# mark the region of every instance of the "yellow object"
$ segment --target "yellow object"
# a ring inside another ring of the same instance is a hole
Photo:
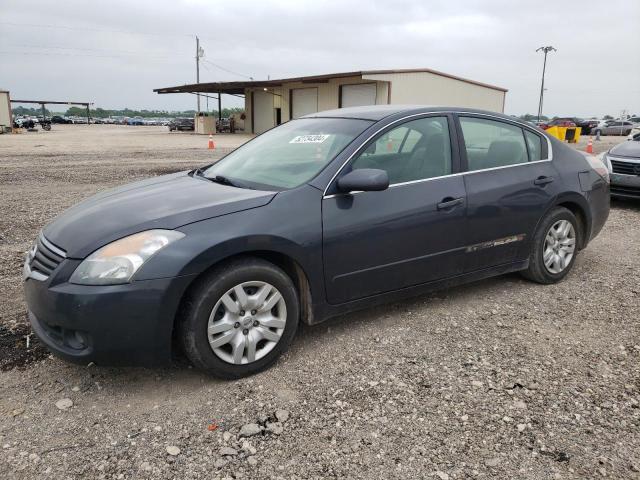
[[[581,135],[581,127],[571,127],[557,126],[553,126],[546,129],[546,132],[562,141],[566,141],[570,143],[577,143]]]

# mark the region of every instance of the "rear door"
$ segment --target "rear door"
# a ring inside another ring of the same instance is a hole
[[[465,207],[466,197],[463,178],[459,173],[459,162],[452,119],[443,114],[411,120],[386,129],[368,143],[363,149],[342,171],[338,177],[358,168],[373,168],[386,170],[390,180],[390,186],[387,190],[375,192],[332,193],[331,184],[322,204],[323,234],[323,255],[326,290],[329,303],[338,304],[460,274],[463,269],[465,238]]]
[[[464,176],[467,198],[467,225],[468,243],[466,252],[465,271],[470,272],[526,259],[528,256],[530,241],[538,221],[544,213],[558,192],[559,180],[551,161],[548,143],[542,135],[535,131],[496,117],[468,115],[459,115],[458,120],[462,165],[467,171]]]

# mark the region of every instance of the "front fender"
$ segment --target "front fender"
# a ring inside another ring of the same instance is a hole
[[[237,255],[255,252],[271,252],[286,256],[300,265],[307,277],[314,293],[323,293],[321,202],[322,192],[310,186],[304,186],[293,190],[281,192],[267,205],[189,224],[178,228],[186,236],[162,250],[148,261],[135,276],[135,280],[142,280],[200,274],[227,258]]]

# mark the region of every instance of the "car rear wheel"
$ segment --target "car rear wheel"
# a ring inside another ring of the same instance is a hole
[[[534,236],[531,254],[528,269],[522,272],[523,276],[538,283],[545,284],[557,283],[569,273],[574,264],[579,243],[579,230],[576,217],[571,211],[563,207],[557,207],[547,214],[542,220]]]
[[[180,336],[185,353],[195,366],[221,378],[238,378],[256,373],[269,367],[289,346],[295,334],[299,318],[299,304],[297,292],[291,280],[284,271],[269,262],[256,258],[246,258],[231,262],[213,271],[200,281],[187,296],[180,320]]]

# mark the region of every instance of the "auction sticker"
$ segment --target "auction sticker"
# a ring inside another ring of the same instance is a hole
[[[320,135],[302,135],[294,137],[289,143],[295,144],[310,143],[322,143],[331,136],[327,134],[322,134]]]

